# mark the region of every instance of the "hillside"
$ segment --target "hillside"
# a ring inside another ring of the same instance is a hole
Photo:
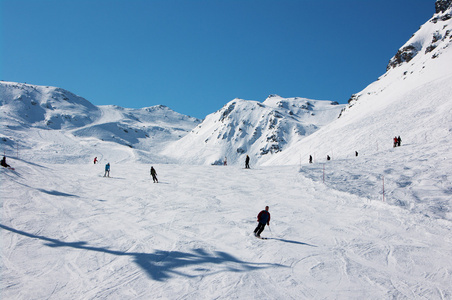
[[[263,102],[235,99],[202,121],[179,114],[164,106],[130,109],[114,106],[97,106],[63,89],[0,81],[1,144],[11,168],[0,168],[1,217],[0,226],[1,299],[392,299],[452,299],[452,0],[437,0],[435,14],[396,53],[379,79],[351,97],[348,105],[338,105],[334,102],[272,96]],[[253,236],[257,215],[266,205],[270,206],[271,219],[260,240]],[[251,169],[242,169],[245,154],[251,155]],[[159,183],[153,183],[149,173],[151,165],[156,169]],[[401,147],[393,147],[393,136],[402,136]],[[111,175],[104,177],[105,162],[111,162]],[[222,163],[225,155],[229,166],[214,166]],[[101,164],[93,164],[94,155],[100,159]],[[310,154],[314,161],[308,164]]]
[[[344,106],[331,101],[323,101],[300,98],[283,98],[277,95],[271,95],[262,103],[256,101],[237,99],[231,101],[218,111],[207,116],[204,121],[183,138],[170,145],[161,153],[183,163],[194,164],[221,165],[227,159],[228,164],[243,165],[246,155],[252,156],[252,164],[257,165],[269,159],[273,154],[284,151],[296,142],[308,136],[337,117]]]
[[[437,143],[450,144],[452,125],[452,33],[452,9],[450,1],[437,1],[437,4],[442,8],[414,34],[389,62],[387,72],[360,92],[352,96],[346,109],[341,113],[341,117],[287,150],[272,157],[266,164],[297,164],[301,154],[302,162],[307,162],[309,155],[315,156],[318,161],[325,161],[327,154],[337,159],[352,156],[356,150],[364,155],[369,155],[392,148],[392,137],[401,135],[404,145],[419,146],[429,144],[435,148]],[[447,6],[442,6],[438,4],[447,2]]]
[[[166,106],[160,105],[139,109],[124,108],[116,106],[95,106],[85,99],[60,88],[39,86],[27,84],[0,81],[0,109],[2,130],[0,134],[3,150],[9,156],[16,155],[19,150],[21,156],[32,160],[37,159],[53,162],[64,162],[59,157],[58,153],[64,153],[65,157],[70,156],[76,162],[91,161],[95,156],[108,160],[113,144],[124,145],[123,149],[117,148],[123,154],[121,160],[166,161],[157,154],[157,150],[167,143],[179,139],[185,135],[201,121],[173,111]]]

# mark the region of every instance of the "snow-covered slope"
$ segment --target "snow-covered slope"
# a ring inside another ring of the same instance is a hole
[[[179,139],[186,134],[201,121],[178,113],[162,105],[139,109],[131,109],[114,106],[95,106],[88,101],[67,91],[60,88],[39,86],[33,85],[0,81],[0,90],[1,136],[3,145],[9,154],[19,151],[28,158],[33,159],[37,157],[53,162],[64,161],[59,159],[57,154],[63,151],[66,156],[70,154],[74,160],[81,161],[97,156],[101,158],[108,155],[110,149],[114,148],[123,153],[122,159],[142,159],[146,161],[166,161],[157,155],[155,150],[169,142]],[[108,142],[126,146],[121,150],[111,146]],[[38,151],[48,155],[39,155]]]
[[[392,137],[400,135],[404,145],[416,146],[431,143],[432,147],[437,147],[437,142],[446,143],[451,140],[452,119],[452,25],[450,1],[445,11],[440,10],[414,34],[389,63],[387,72],[376,81],[357,94],[353,95],[349,102],[349,106],[342,112],[341,117],[282,153],[274,156],[267,164],[293,164],[299,162],[299,156],[294,154],[302,155],[302,161],[307,163],[309,154],[315,156],[318,161],[324,161],[327,155],[337,158],[343,158],[354,154],[354,151],[367,155],[384,150],[389,150],[392,146]],[[406,51],[411,51],[409,56]]]
[[[417,55],[390,66],[386,74],[354,97],[339,119],[327,124],[333,105],[312,100],[272,97],[261,103],[236,99],[188,135],[204,135],[201,148],[187,150],[192,157],[195,150],[206,157],[205,144],[213,140],[212,147],[226,147],[221,137],[239,147],[241,131],[248,146],[254,144],[247,138],[257,130],[259,136],[251,150],[268,160],[266,165],[244,171],[240,166],[214,167],[206,165],[154,164],[167,159],[154,153],[189,130],[185,126],[198,122],[161,107],[133,110],[109,106],[96,107],[60,89],[0,82],[2,147],[15,170],[0,167],[0,290],[2,299],[452,299],[452,141],[450,20],[452,0],[441,0],[436,14],[403,48],[412,43],[418,45]],[[255,239],[256,214],[266,205],[270,205],[271,221],[263,233],[267,240]],[[283,150],[271,155],[260,154],[261,149],[272,150],[271,134],[284,137]],[[322,127],[307,137],[295,133],[302,122]],[[153,184],[148,171],[151,162],[158,172],[159,184]],[[103,178],[105,161],[111,162],[111,178]],[[392,137],[402,136],[402,147],[392,148]],[[91,164],[94,154],[101,158],[102,164]],[[314,164],[307,164],[310,153],[314,156]],[[326,163],[325,156],[329,155],[334,159]],[[312,110],[302,107],[310,102]],[[253,128],[247,120],[257,121]],[[434,37],[437,31],[443,38]]]
[[[255,101],[239,99],[235,99],[226,104],[223,108],[216,112],[207,116],[203,122],[182,139],[169,145],[162,153],[183,163],[198,164],[223,164],[226,157],[228,164],[243,164],[246,154],[253,158],[251,164],[256,165],[268,159],[271,155],[282,151],[294,143],[311,134],[337,117],[344,106],[331,101],[323,101],[300,98],[285,98],[275,95],[271,95],[262,103]]]
[[[452,156],[452,14],[451,0],[445,8],[441,9],[413,35],[390,62],[386,73],[363,90],[352,97],[349,105],[341,114],[340,118],[322,128],[285,151],[275,155],[265,164],[270,165],[283,165],[298,164],[301,156],[302,165],[301,172],[307,172],[313,180],[324,180],[324,167],[327,175],[326,183],[340,190],[347,189],[363,196],[364,186],[372,186],[381,191],[382,184],[386,183],[387,202],[414,211],[421,211],[432,217],[452,220],[451,186],[452,170],[450,163]],[[393,139],[396,135],[402,138],[402,147],[393,148]],[[329,169],[333,164],[342,171],[329,174]],[[314,159],[314,165],[309,166],[308,161],[310,154]],[[366,157],[365,161],[355,158],[355,150],[360,157]],[[415,169],[409,166],[412,161],[416,161]],[[327,163],[327,154],[334,160]]]

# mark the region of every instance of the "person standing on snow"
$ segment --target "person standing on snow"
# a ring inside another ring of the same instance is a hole
[[[400,136],[398,136],[397,141],[397,146],[400,147],[401,145],[401,140]]]
[[[396,137],[394,137],[394,145],[393,146],[394,148],[397,147],[398,142],[398,138]]]
[[[109,177],[110,173],[110,163],[107,163],[105,167],[105,172],[104,177],[108,176],[109,178],[110,176]]]
[[[309,163],[312,163],[312,155],[310,155],[309,158]]]
[[[268,212],[269,208],[270,207],[266,206],[265,209],[260,212],[257,217],[258,224],[254,231],[254,235],[259,238],[260,238],[260,234],[261,234],[265,227],[265,225],[269,225],[270,219],[270,213]]]
[[[97,157],[95,157],[94,160],[94,164],[96,164],[98,160],[97,161]]]
[[[245,161],[245,168],[248,169],[250,168],[249,163],[250,159],[248,155],[247,154]]]
[[[158,184],[157,174],[154,168],[152,167],[154,166],[151,166],[150,173],[152,176],[154,184],[155,183],[157,182]]]

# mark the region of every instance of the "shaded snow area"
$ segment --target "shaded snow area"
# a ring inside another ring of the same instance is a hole
[[[318,176],[320,164],[301,166],[274,166],[247,170],[231,166],[153,165],[158,174],[159,183],[152,183],[149,173],[150,165],[138,163],[112,163],[110,178],[104,178],[104,164],[50,164],[36,160],[7,159],[15,170],[1,168],[2,217],[1,222],[1,299],[340,299],[452,299],[452,244],[450,216],[421,205],[412,210],[400,205],[394,205],[394,201],[411,202],[404,193],[394,188],[403,185],[416,187],[397,172],[416,172],[416,161],[401,169],[399,164],[389,167],[369,158],[361,157],[328,163],[328,183],[310,179]],[[267,240],[256,239],[252,233],[256,225],[256,216],[266,205],[270,205],[271,223],[262,234]],[[396,182],[388,183],[387,202],[383,202],[377,186],[371,183],[379,170]],[[429,181],[415,183],[421,188],[418,197],[428,196]],[[450,177],[448,182],[438,197],[451,197]],[[353,166],[353,171],[344,172],[343,165]],[[339,180],[348,182],[338,192]],[[440,188],[441,182],[433,182],[434,188]],[[401,147],[396,151],[406,151]]]

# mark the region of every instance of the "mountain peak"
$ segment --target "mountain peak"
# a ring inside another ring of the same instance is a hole
[[[397,52],[393,58],[391,58],[387,66],[387,71],[398,67],[411,61],[416,57],[421,57],[424,55],[430,55],[430,59],[435,59],[442,53],[441,49],[444,49],[449,46],[452,41],[452,27],[450,21],[452,17],[451,11],[452,9],[452,0],[437,0],[435,4],[436,12],[433,17],[416,32]]]

